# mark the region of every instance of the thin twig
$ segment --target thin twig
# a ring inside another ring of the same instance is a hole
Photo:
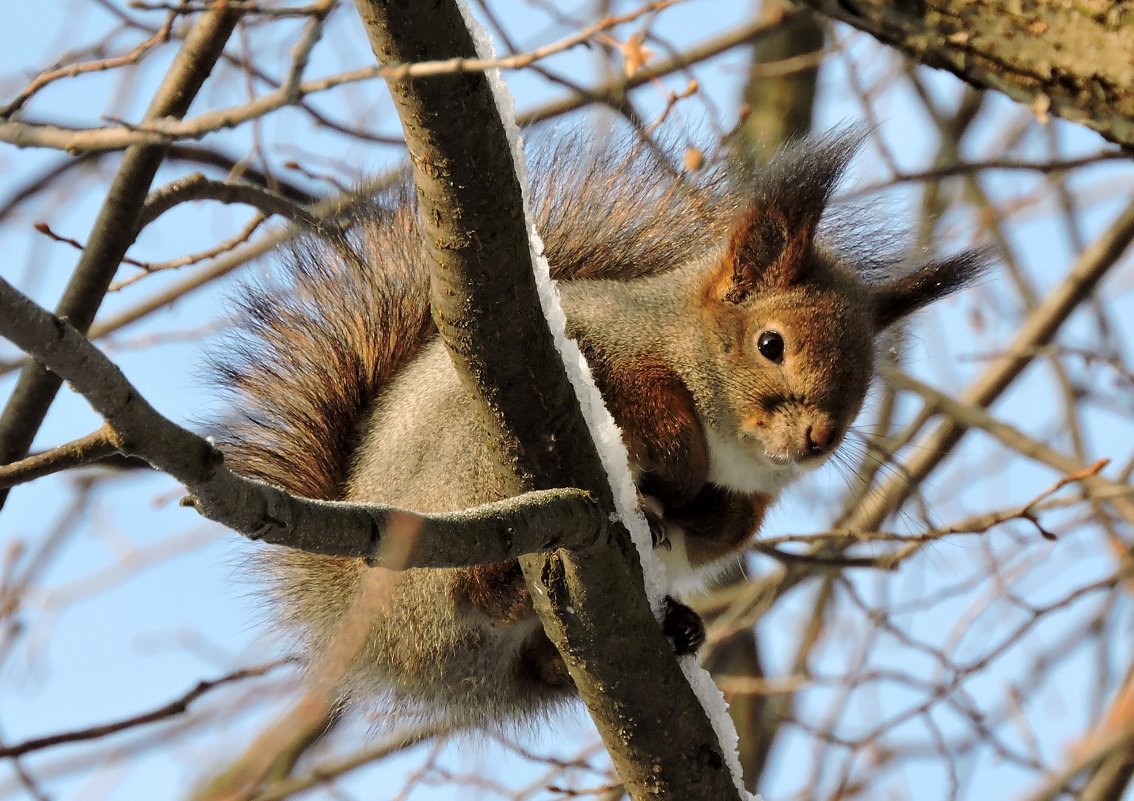
[[[212,680],[203,680],[179,697],[155,709],[115,721],[86,728],[30,739],[14,745],[0,747],[0,758],[11,758],[58,745],[82,742],[109,736],[133,728],[156,722],[185,713],[193,702],[216,688],[251,678],[262,676],[291,661],[279,660],[265,665],[239,670]]]
[[[0,465],[0,488],[10,487],[62,471],[89,464],[117,452],[117,446],[109,428],[104,426],[84,437],[28,457],[20,461],[6,465]]]

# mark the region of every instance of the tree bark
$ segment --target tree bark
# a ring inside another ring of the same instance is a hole
[[[1046,0],[1024,3],[1019,0],[925,0],[897,3],[874,0],[802,0],[804,4],[868,33],[902,51],[916,62],[948,70],[974,86],[996,89],[1033,108],[1041,117],[1049,113],[1083,124],[1125,148],[1134,148],[1134,10],[1128,4],[1088,0]]]
[[[150,186],[168,150],[165,145],[136,145],[126,150],[77,266],[56,309],[56,314],[83,333],[88,330],[125,253],[137,236],[139,217]],[[184,115],[204,82],[212,72],[243,11],[222,3],[205,13],[194,25],[143,118],[145,122]],[[60,377],[33,362],[25,367],[0,420],[0,465],[22,459],[26,455],[62,383]],[[8,490],[0,488],[0,510],[7,498]]]
[[[508,141],[487,76],[479,73],[391,81],[390,89],[404,129],[432,260],[433,314],[455,364],[474,397],[486,435],[512,473],[516,490],[575,486],[592,492],[608,512],[614,513],[613,493],[539,304],[521,192]],[[712,725],[684,676],[652,615],[644,593],[640,561],[625,529],[616,524],[603,542],[577,553],[520,559],[539,615],[565,663],[633,800],[740,797]],[[412,3],[371,0],[357,3],[375,53],[383,65],[478,55],[457,5],[451,0],[420,0]]]

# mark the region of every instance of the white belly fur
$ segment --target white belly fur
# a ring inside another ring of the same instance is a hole
[[[798,463],[778,464],[751,449],[743,447],[735,438],[723,436],[709,429],[706,433],[710,460],[709,480],[714,484],[748,494],[761,493],[774,498],[787,486],[810,468]]]
[[[670,548],[658,547],[654,551],[664,565],[670,588],[670,594],[680,598],[700,592],[708,588],[716,578],[722,574],[739,559],[739,555],[731,556],[716,562],[696,567],[692,566],[689,560],[685,540],[685,534],[681,527],[671,524],[665,524],[666,534]]]

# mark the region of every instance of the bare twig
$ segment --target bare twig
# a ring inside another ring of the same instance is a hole
[[[123,55],[51,68],[40,73],[15,99],[0,108],[0,118],[8,119],[21,108],[39,91],[55,81],[88,73],[104,71],[138,63],[147,54],[160,45],[169,41],[170,34],[176,14],[170,13],[162,26],[149,37]]]
[[[41,147],[77,152],[113,150],[140,145],[171,145],[178,140],[200,138],[211,132],[245,123],[299,102],[309,95],[351,83],[393,77],[456,74],[496,69],[516,69],[527,64],[530,53],[498,59],[460,59],[359,69],[328,78],[287,85],[240,106],[208,112],[186,121],[168,120],[94,128],[74,128],[48,123],[33,123],[12,120],[0,121],[0,140],[21,147]],[[561,115],[596,101],[615,104],[624,92],[755,39],[775,29],[775,25],[755,24],[739,29],[678,56],[644,67],[629,78],[605,84],[577,98],[556,102],[517,117],[520,124],[526,125]],[[547,47],[555,52],[581,42],[570,38]]]
[[[239,670],[215,679],[201,681],[181,696],[157,708],[116,721],[66,732],[29,739],[17,744],[0,747],[0,758],[11,758],[52,747],[97,739],[170,718],[185,713],[193,702],[217,688],[230,684],[265,675],[290,660],[283,660],[255,667]]]
[[[88,464],[117,452],[117,446],[110,429],[105,426],[86,436],[8,465],[0,465],[0,488],[5,488],[30,481],[65,470]]]
[[[317,80],[304,82],[300,80],[308,51],[317,33],[314,25],[297,46],[292,68],[278,89],[239,106],[207,112],[189,120],[163,119],[148,119],[136,125],[120,124],[116,126],[85,129],[16,120],[0,120],[0,140],[21,147],[44,147],[76,152],[119,149],[139,145],[169,145],[180,139],[198,139],[213,131],[236,126],[264,116],[286,106],[299,104],[306,96],[348,84],[377,79],[402,80],[409,78],[525,68],[536,62],[584,43],[600,32],[668,7],[682,0],[657,0],[629,13],[604,19],[571,36],[527,53],[492,59],[458,58],[364,68]],[[313,22],[317,25],[323,18],[318,15]]]

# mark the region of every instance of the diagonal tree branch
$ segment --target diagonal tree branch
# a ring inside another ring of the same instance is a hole
[[[1083,466],[1074,457],[1063,454],[1043,443],[1032,439],[1012,426],[997,420],[979,406],[960,402],[896,369],[884,368],[882,374],[887,382],[897,387],[919,394],[929,407],[946,415],[967,429],[975,428],[981,430],[1022,454],[1045,464],[1064,474],[1072,474],[1084,470]],[[1134,524],[1134,487],[1091,474],[1081,479],[1084,485],[1105,496],[1110,504],[1132,524]]]
[[[122,258],[138,234],[138,219],[149,188],[166,153],[166,146],[143,145],[130,148],[126,151],[92,230],[91,235],[55,312],[83,333],[89,328]],[[145,114],[147,120],[183,116],[205,80],[211,73],[242,13],[238,8],[220,2],[200,18],[194,25]],[[0,464],[12,462],[26,455],[61,384],[60,377],[35,364],[25,366],[0,420]],[[9,490],[0,489],[0,510]]]
[[[73,327],[42,309],[0,278],[0,333],[58,376],[69,381],[107,421],[118,450],[141,457],[185,484],[193,494],[189,502],[205,516],[252,538],[326,554],[361,557],[392,568],[462,566],[493,563],[557,547],[585,547],[606,529],[606,516],[584,491],[565,489],[537,492],[453,514],[422,514],[383,506],[302,499],[262,482],[235,474],[224,465],[222,455],[211,443],[161,416],[135,389],[118,368]]]
[[[1086,125],[1110,140],[1130,148],[1134,147],[1134,19],[1116,4],[1112,14],[1106,10],[1107,3],[1087,4],[1057,0],[1023,3],[1012,0],[931,0],[915,3],[894,3],[881,0],[802,0],[807,5],[832,18],[845,22],[895,47],[919,63],[945,69],[976,86],[996,89],[1031,107],[1042,119],[1049,113]]]
[[[390,82],[390,89],[407,138],[431,258],[433,314],[456,367],[473,395],[478,414],[503,464],[513,466],[516,490],[573,485],[593,491],[606,511],[614,513],[613,493],[539,304],[521,192],[508,140],[487,76],[477,73]],[[633,799],[738,798],[738,791],[712,726],[654,620],[644,594],[641,566],[627,532],[619,525],[613,537],[571,556],[562,552],[521,561],[540,619],[563,658]],[[476,49],[457,4],[451,0],[426,0],[410,5],[370,0],[357,4],[376,55],[383,64],[475,57]]]
[[[983,407],[990,406],[1033,361],[1027,354],[1035,348],[1050,342],[1066,320],[1089,297],[1134,240],[1134,205],[1129,205],[1082,255],[1066,277],[1025,319],[1015,339],[1006,349],[1008,355],[992,364],[957,400],[964,405]],[[870,498],[866,499],[846,525],[870,530],[876,528],[907,499],[913,490],[952,450],[965,434],[966,426],[955,418],[944,422],[922,440],[902,473],[896,473]]]
[[[42,147],[78,152],[94,152],[119,149],[134,145],[170,145],[185,138],[200,139],[211,133],[262,118],[286,107],[300,105],[308,95],[352,83],[380,78],[395,81],[410,77],[425,77],[499,69],[523,69],[549,56],[589,42],[603,31],[674,4],[677,0],[659,0],[644,5],[629,13],[605,18],[564,39],[525,53],[493,59],[455,57],[424,62],[392,64],[384,67],[367,67],[316,80],[281,84],[273,91],[245,104],[209,111],[191,119],[146,119],[135,125],[123,124],[90,128],[77,128],[50,123],[0,119],[0,141],[20,147]],[[651,80],[664,72],[647,68],[625,83],[626,89]],[[720,40],[740,43],[757,35],[742,30]],[[673,71],[689,64],[684,59],[670,59],[665,70]]]

